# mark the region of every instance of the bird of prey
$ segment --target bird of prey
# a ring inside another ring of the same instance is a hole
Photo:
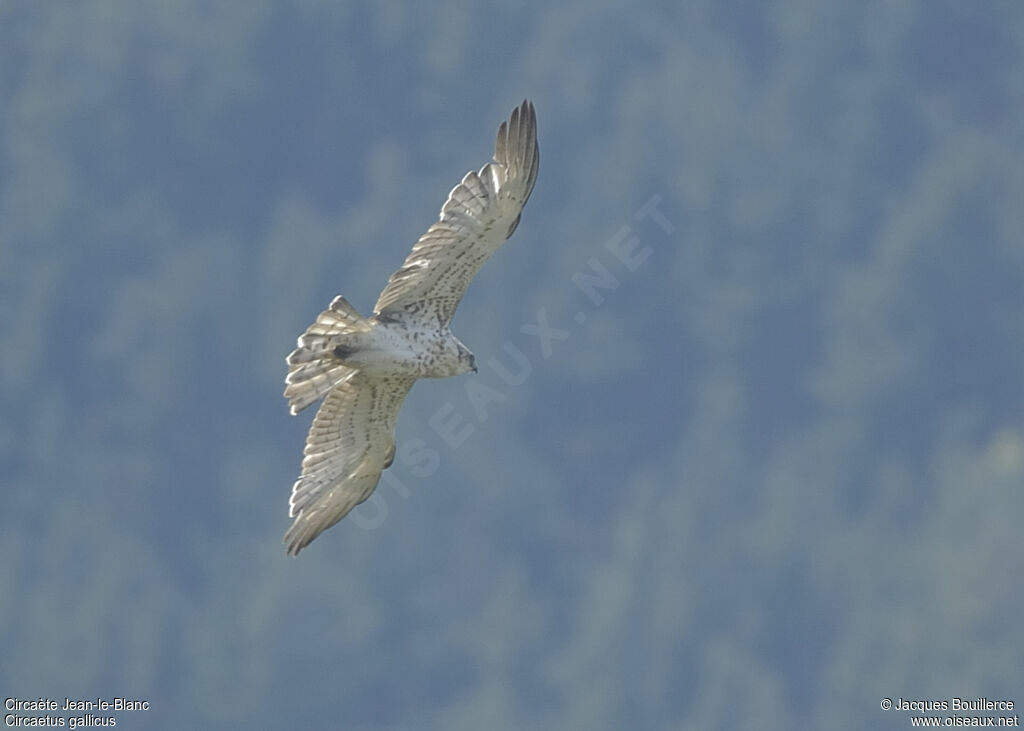
[[[362,317],[344,297],[338,295],[298,339],[297,347],[287,358],[288,371],[284,393],[293,415],[325,396],[307,436],[301,474],[292,488],[289,516],[295,520],[283,538],[289,555],[295,555],[373,493],[383,471],[392,464],[395,454],[395,425],[400,407],[416,379],[443,378],[476,371],[474,354],[450,332],[450,321],[469,284],[483,263],[513,234],[536,181],[539,159],[534,106],[525,99],[498,128],[493,161],[466,175],[450,192],[438,219],[418,240],[401,267],[390,278],[369,317]]]

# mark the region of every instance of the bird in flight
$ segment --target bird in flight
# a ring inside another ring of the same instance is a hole
[[[534,106],[525,99],[498,128],[493,161],[466,175],[450,192],[438,219],[418,240],[401,267],[390,278],[369,317],[363,317],[343,296],[337,296],[298,339],[297,348],[288,355],[285,395],[293,415],[325,396],[307,435],[301,474],[292,488],[289,508],[293,523],[283,538],[288,554],[295,555],[369,496],[395,458],[395,427],[399,409],[415,381],[421,378],[443,378],[476,371],[474,354],[450,332],[450,321],[469,284],[484,262],[513,234],[536,181],[539,159]]]

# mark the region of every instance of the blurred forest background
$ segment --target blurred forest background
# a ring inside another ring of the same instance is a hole
[[[907,729],[907,713],[879,710],[880,699],[1024,698],[1024,491],[1024,6],[1014,2],[898,1],[439,3],[129,1],[7,2],[0,6],[0,693],[21,698],[120,696],[150,700],[151,711],[116,714],[121,728],[570,729]],[[483,364],[479,375],[418,384],[398,423],[399,458],[369,502],[291,561],[280,542],[311,411],[290,418],[282,394],[285,358],[300,331],[340,292],[365,313],[460,176],[490,159],[496,125],[526,96],[537,103],[541,176],[518,232],[471,286],[453,326]],[[431,422],[460,418],[465,441],[454,448]],[[540,317],[561,332],[546,345],[531,333]],[[613,251],[622,240],[637,254],[627,267]],[[604,271],[604,289],[584,286]]]

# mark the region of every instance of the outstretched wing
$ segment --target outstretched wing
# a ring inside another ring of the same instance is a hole
[[[395,451],[394,430],[398,412],[415,379],[409,378],[371,378],[360,372],[330,391],[314,418],[305,447],[301,475],[294,484],[290,501],[290,515],[295,520],[283,538],[289,554],[296,555],[322,532],[339,521],[354,507],[368,498],[375,488],[382,472],[392,463]]]
[[[394,272],[373,309],[377,314],[444,325],[448,323],[472,279],[482,265],[513,233],[536,180],[539,162],[539,149],[536,136],[536,118],[533,104],[525,100],[498,129],[493,162],[484,165],[479,172],[469,172],[451,192],[441,211],[440,217],[417,242],[401,268]]]

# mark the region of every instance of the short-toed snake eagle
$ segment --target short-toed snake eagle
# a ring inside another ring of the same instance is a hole
[[[293,415],[326,395],[307,436],[301,474],[292,488],[290,514],[294,521],[284,538],[288,553],[294,555],[372,494],[383,471],[392,464],[395,454],[395,423],[403,401],[416,379],[449,377],[476,370],[474,355],[450,332],[450,320],[478,268],[514,233],[537,177],[539,157],[534,106],[525,100],[498,129],[493,161],[470,173],[451,191],[437,221],[421,236],[401,267],[390,278],[369,317],[363,317],[340,295],[298,339],[298,347],[286,358],[289,369],[284,393]]]

